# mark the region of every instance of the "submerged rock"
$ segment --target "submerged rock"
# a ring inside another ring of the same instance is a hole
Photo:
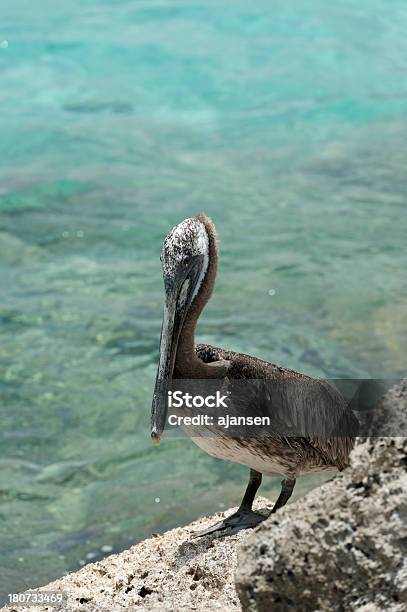
[[[238,566],[236,574],[236,586],[243,609],[252,612],[300,610],[304,612],[311,611],[357,610],[367,612],[386,610],[398,612],[407,608],[407,437],[372,437],[359,440],[351,455],[351,466],[340,475],[296,502],[284,508],[262,524],[243,542],[238,551]],[[381,421],[388,413],[388,431],[394,431],[394,421],[399,425],[399,432],[406,432],[407,408],[407,385],[405,381],[391,390],[382,401],[377,414]],[[383,424],[380,431],[386,433]]]
[[[42,255],[42,249],[35,245],[28,244],[16,236],[9,233],[3,232],[0,231],[0,260],[2,264],[11,265],[15,265],[34,262],[41,259]]]

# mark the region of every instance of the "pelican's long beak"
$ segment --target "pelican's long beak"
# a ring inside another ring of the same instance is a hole
[[[166,425],[167,413],[168,392],[171,384],[178,343],[181,330],[189,304],[188,298],[190,283],[187,278],[181,285],[171,280],[165,279],[166,301],[165,299],[164,313],[160,343],[160,348],[158,369],[152,403],[151,420],[151,435],[153,442],[158,444],[160,441],[160,437]]]

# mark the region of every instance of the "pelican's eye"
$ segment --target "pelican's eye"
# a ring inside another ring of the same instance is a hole
[[[187,268],[189,265],[191,261],[191,258],[188,256],[186,256],[182,258],[181,264],[183,268]]]

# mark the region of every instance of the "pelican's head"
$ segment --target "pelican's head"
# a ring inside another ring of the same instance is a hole
[[[209,264],[209,243],[208,228],[211,224],[210,220],[201,214],[185,220],[170,231],[164,240],[161,257],[165,292],[164,314],[161,335],[159,363],[152,405],[151,420],[151,434],[153,441],[159,442],[161,433],[164,429],[167,415],[167,395],[173,372],[179,338],[186,316],[203,283]]]

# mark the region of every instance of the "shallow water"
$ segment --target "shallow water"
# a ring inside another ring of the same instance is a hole
[[[2,4],[0,30],[0,323],[0,600],[10,591],[41,583],[158,531],[239,502],[246,482],[246,469],[211,459],[185,439],[172,439],[153,449],[149,441],[148,422],[161,322],[162,292],[159,253],[163,236],[173,224],[202,210],[213,217],[221,240],[221,263],[215,294],[199,325],[199,340],[253,354],[314,375],[332,377],[397,377],[405,372],[407,313],[406,253],[407,57],[407,6],[404,0],[363,4],[348,0],[334,6],[321,0],[243,2],[121,1],[16,2]],[[268,482],[263,492],[275,494],[277,483]],[[317,481],[302,479],[299,493]]]

